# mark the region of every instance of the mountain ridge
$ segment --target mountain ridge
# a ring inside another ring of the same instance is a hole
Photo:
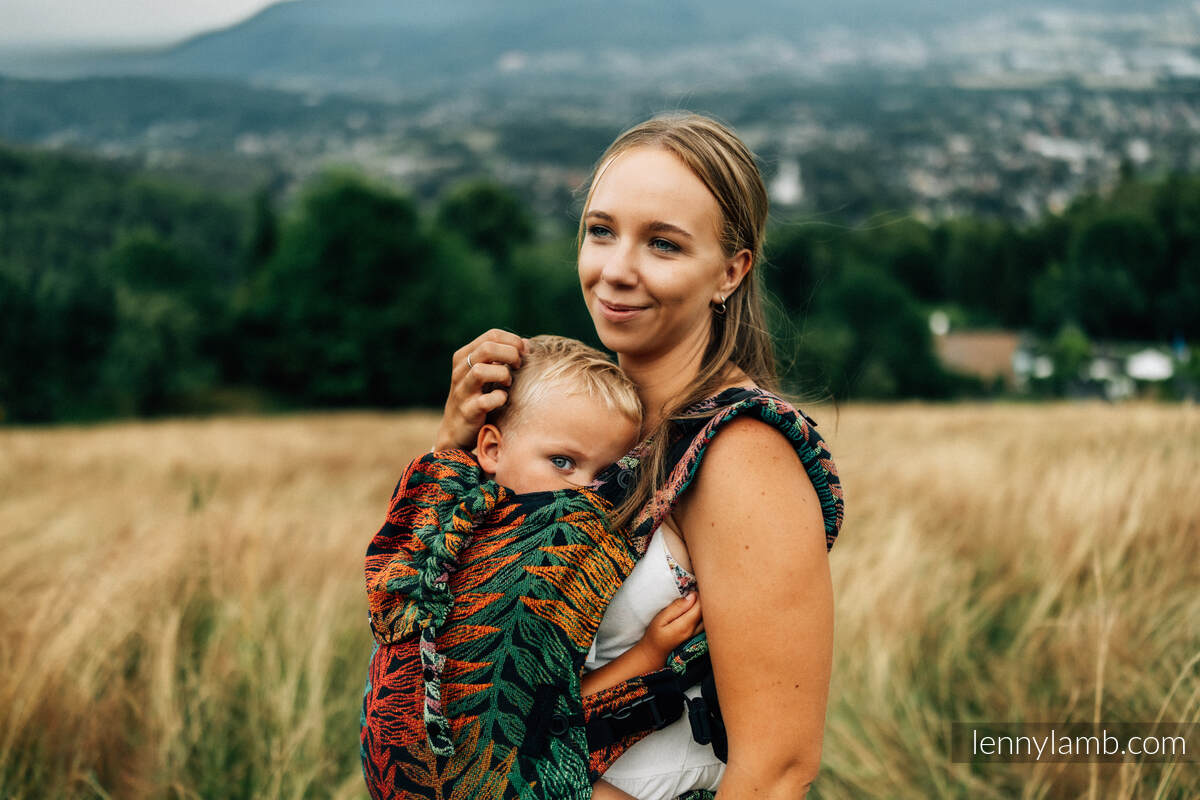
[[[780,73],[813,77],[849,43],[869,61],[885,51],[908,48],[915,63],[938,57],[935,31],[990,15],[1054,13],[1033,0],[961,0],[949,8],[937,0],[906,0],[882,5],[876,0],[811,0],[799,8],[786,0],[746,0],[736,5],[714,0],[682,0],[670,6],[630,0],[611,0],[602,6],[578,0],[513,0],[501,7],[483,0],[442,0],[436,3],[398,3],[387,0],[291,0],[270,5],[240,23],[192,36],[174,45],[142,52],[61,62],[66,74],[130,74],[231,79],[300,90],[380,92],[391,95],[565,80],[583,86],[611,80],[628,84],[738,79]],[[1069,0],[1056,6],[1076,12],[1105,12],[1126,7],[1115,0]],[[1138,11],[1179,6],[1178,0],[1147,0]]]

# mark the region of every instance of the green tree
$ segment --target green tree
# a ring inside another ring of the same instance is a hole
[[[38,273],[15,269],[0,260],[0,414],[7,420],[41,422],[76,416],[94,416],[99,412],[100,365],[118,323],[112,285],[99,270],[80,265],[73,269],[46,269]]]
[[[1102,215],[1082,225],[1076,232],[1071,242],[1066,277],[1073,296],[1074,316],[1086,331],[1094,336],[1108,338],[1148,338],[1154,335],[1156,327],[1152,318],[1149,292],[1163,285],[1164,243],[1152,220],[1144,216],[1125,213],[1112,213]]]
[[[792,315],[801,315],[807,312],[821,286],[829,280],[844,259],[848,232],[834,226],[796,223],[777,227],[767,238],[766,262],[763,266],[765,285]]]
[[[279,231],[279,223],[271,193],[268,189],[262,188],[255,192],[251,200],[249,218],[244,247],[246,264],[251,272],[267,262],[274,253],[278,243]]]
[[[918,299],[927,302],[941,301],[945,296],[945,279],[930,231],[918,222],[910,220],[890,231],[891,235],[884,258],[888,271]]]
[[[999,322],[1002,318],[1012,316],[1007,310],[1022,303],[1029,284],[1012,247],[1015,232],[1011,226],[995,220],[961,219],[945,223],[945,260],[943,268],[946,299],[974,312],[981,322]]]
[[[1054,378],[1059,392],[1065,391],[1072,382],[1080,381],[1084,376],[1084,370],[1091,356],[1092,345],[1085,333],[1076,324],[1068,322],[1061,327],[1050,345],[1050,355],[1055,367]]]
[[[153,415],[170,411],[216,383],[218,375],[213,349],[225,331],[228,320],[228,296],[209,270],[175,243],[146,227],[121,236],[104,259],[105,272],[116,281],[117,326],[102,369],[105,398],[119,414]]]
[[[294,216],[284,223],[276,253],[252,282],[242,302],[239,327],[251,365],[250,374],[300,403],[393,405],[438,403],[445,393],[450,353],[488,325],[507,324],[511,318],[509,297],[486,257],[472,251],[460,237],[423,227],[412,200],[351,174],[329,174],[316,181],[305,193]]]
[[[445,231],[456,233],[476,249],[490,256],[502,271],[510,265],[513,253],[518,247],[532,243],[535,229],[532,218],[517,198],[502,186],[486,181],[474,181],[455,187],[442,198],[436,214],[436,224]]]
[[[1156,187],[1151,204],[1153,216],[1164,238],[1164,264],[1162,285],[1152,287],[1152,305],[1159,335],[1166,337],[1182,336],[1192,339],[1200,338],[1200,315],[1196,311],[1200,306],[1200,176],[1187,177],[1175,174]]]
[[[1076,296],[1076,290],[1069,274],[1061,263],[1055,262],[1042,274],[1035,279],[1033,289],[1032,317],[1034,326],[1042,335],[1051,335],[1064,324],[1071,323],[1078,324]]]
[[[102,365],[102,383],[106,404],[118,413],[125,415],[155,415],[177,409],[182,402],[213,386],[216,378],[215,365],[201,354],[200,344],[204,336],[203,320],[198,313],[179,296],[166,292],[136,292],[120,286],[117,292],[118,324]]]
[[[935,356],[930,331],[920,307],[901,284],[878,268],[851,264],[822,292],[814,306],[814,311],[806,321],[800,363],[822,364],[829,378],[829,387],[835,396],[880,398],[901,397],[943,398],[966,388],[967,384],[946,373]]]
[[[516,332],[526,336],[547,333],[569,336],[600,346],[582,296],[577,269],[576,244],[574,237],[562,237],[537,242],[517,249],[513,254],[511,267],[504,280],[513,297],[512,323]]]

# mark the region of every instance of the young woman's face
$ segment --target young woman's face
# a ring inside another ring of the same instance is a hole
[[[702,353],[709,337],[713,303],[719,303],[736,285],[742,274],[724,252],[719,237],[721,214],[716,200],[703,183],[676,155],[657,147],[640,147],[618,154],[601,173],[584,214],[585,233],[577,261],[583,294],[602,344],[624,358],[655,358],[684,346]]]

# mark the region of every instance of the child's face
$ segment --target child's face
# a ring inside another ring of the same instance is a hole
[[[639,429],[638,423],[609,409],[599,401],[582,394],[550,395],[523,410],[519,418],[502,432],[489,425],[480,433],[477,453],[483,470],[492,474],[497,483],[520,493],[587,486],[599,472],[629,451],[635,442]]]

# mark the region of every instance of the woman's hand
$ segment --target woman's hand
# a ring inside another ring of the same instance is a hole
[[[488,414],[505,403],[512,380],[511,370],[520,367],[525,350],[525,341],[514,333],[492,328],[453,354],[451,384],[442,419],[437,432],[434,449],[458,448],[469,449],[474,448],[477,435]]]

